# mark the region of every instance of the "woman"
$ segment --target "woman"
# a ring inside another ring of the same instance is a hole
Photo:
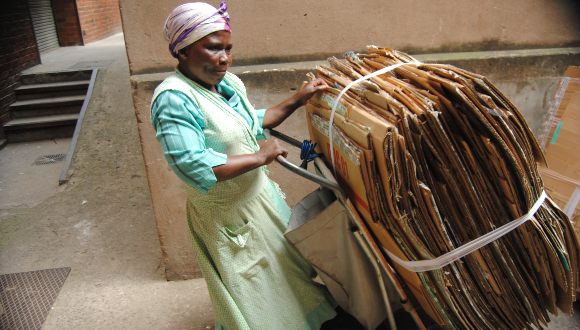
[[[187,185],[188,195],[187,207],[188,221],[198,262],[208,286],[218,329],[319,329],[323,322],[335,317],[334,305],[326,290],[311,280],[313,270],[284,238],[283,234],[291,213],[277,185],[268,178],[266,166],[279,155],[286,156],[286,149],[275,139],[265,140],[260,146],[256,140],[263,138],[263,128],[274,128],[302,105],[316,92],[327,87],[321,80],[312,81],[290,98],[267,110],[255,110],[247,98],[244,84],[227,70],[231,64],[231,33],[226,6],[222,3],[219,10],[205,3],[188,3],[175,8],[166,20],[165,33],[171,54],[178,60],[177,70],[157,87],[152,100],[152,121],[169,165]]]

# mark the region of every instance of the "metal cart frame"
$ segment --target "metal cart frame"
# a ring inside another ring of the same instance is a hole
[[[379,289],[386,308],[386,317],[389,323],[390,329],[396,330],[397,328],[391,305],[385,283],[385,276],[394,287],[400,299],[401,305],[411,316],[419,329],[426,329],[424,324],[400,283],[394,270],[388,262],[378,246],[361,218],[348,199],[344,192],[338,184],[333,174],[320,158],[314,158],[314,164],[318,175],[308,171],[290,162],[282,156],[278,156],[276,159],[278,163],[291,172],[318,184],[323,188],[332,191],[342,206],[346,209],[349,216],[349,220],[353,226],[352,232],[357,242],[372,265],[375,271],[378,282],[381,285]],[[300,148],[302,143],[284,134],[274,130],[264,130],[267,137],[273,136],[293,146]]]

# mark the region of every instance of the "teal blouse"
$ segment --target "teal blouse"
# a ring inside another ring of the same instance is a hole
[[[227,155],[206,147],[205,138],[203,131],[205,127],[205,119],[203,114],[190,98],[181,92],[171,90],[162,92],[153,102],[151,119],[156,132],[156,137],[160,142],[167,160],[176,174],[189,185],[201,191],[207,192],[216,184],[217,180],[212,168],[226,163]],[[217,86],[217,90],[221,97],[243,118],[251,125],[252,119],[243,108],[240,102],[240,98],[234,90],[222,81]],[[259,127],[261,128],[266,109],[256,110]],[[257,139],[264,138],[263,133],[260,129]]]

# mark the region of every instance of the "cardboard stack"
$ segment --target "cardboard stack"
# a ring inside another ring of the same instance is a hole
[[[544,160],[542,152],[520,113],[485,77],[448,65],[419,63],[405,53],[370,46],[366,54],[348,53],[345,59],[330,58],[328,66],[317,67],[316,76],[323,78],[331,87],[310,100],[306,107],[310,135],[371,232],[384,254],[389,253],[405,261],[428,260],[441,256],[525,215],[535,204],[542,205],[532,218],[504,236],[454,262],[430,271],[414,272],[399,262],[391,263],[402,282],[430,318],[440,325],[468,329],[504,329],[541,327],[549,321],[549,312],[556,314],[558,308],[570,314],[578,281],[578,242],[568,217],[549,198],[543,199],[543,184],[535,162]],[[337,96],[350,83],[377,70],[401,63],[409,63],[354,85],[337,102]]]

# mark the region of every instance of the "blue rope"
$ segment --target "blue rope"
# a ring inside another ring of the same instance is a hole
[[[308,162],[309,162],[320,156],[321,155],[317,153],[316,154],[315,149],[317,145],[316,143],[313,143],[309,140],[304,140],[301,145],[300,159],[302,160],[300,167],[307,169]]]

